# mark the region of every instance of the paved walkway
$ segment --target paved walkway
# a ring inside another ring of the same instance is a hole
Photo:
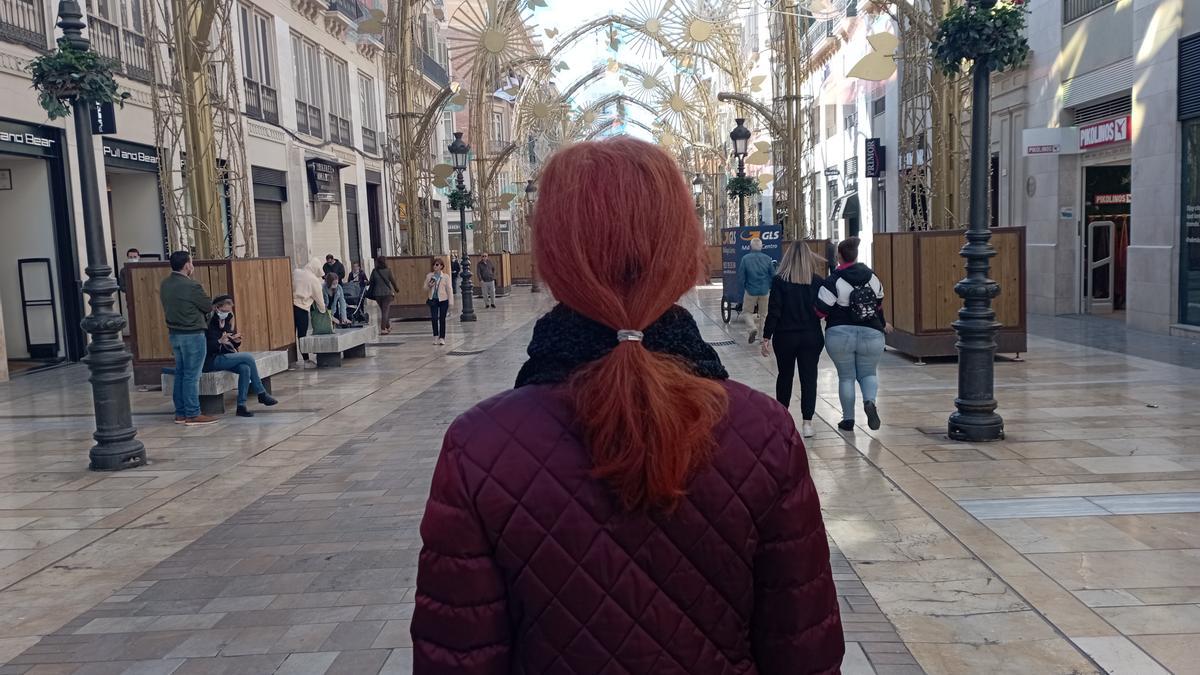
[[[154,462],[146,468],[106,476],[85,471],[90,404],[81,367],[40,374],[0,387],[0,659],[0,673],[396,673],[411,668],[408,637],[419,523],[433,461],[445,426],[469,404],[510,386],[532,321],[550,299],[520,292],[451,340],[452,353],[429,345],[421,324],[404,324],[371,351],[371,357],[338,370],[292,372],[275,380],[281,405],[250,420],[228,419],[216,428],[190,429],[170,424],[170,405],[157,393],[135,393],[137,420]],[[841,436],[826,424],[838,420],[833,368],[822,370],[818,434],[810,445],[812,467],[823,501],[847,632],[846,673],[1091,673],[1200,673],[1190,649],[1200,634],[1200,427],[1198,371],[1034,336],[1027,362],[998,364],[998,390],[1010,435],[1004,443],[975,446],[950,443],[941,436],[955,390],[953,364],[919,366],[892,354],[883,363],[885,429]],[[702,330],[712,342],[737,339],[719,350],[734,377],[770,391],[774,367],[715,320],[716,288],[699,292]]]

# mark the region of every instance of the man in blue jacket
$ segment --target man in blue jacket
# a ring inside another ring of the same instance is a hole
[[[775,261],[768,255],[762,252],[764,242],[759,238],[754,238],[750,244],[751,252],[747,253],[740,261],[738,269],[738,279],[744,290],[742,314],[748,317],[750,312],[755,312],[755,316],[749,336],[749,343],[754,343],[762,330],[766,314],[772,279],[775,271]]]

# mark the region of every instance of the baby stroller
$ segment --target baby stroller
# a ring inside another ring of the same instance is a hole
[[[369,321],[369,316],[366,306],[369,294],[370,285],[362,286],[356,283],[352,283],[343,285],[343,290],[347,305],[347,318],[355,325],[366,325]]]

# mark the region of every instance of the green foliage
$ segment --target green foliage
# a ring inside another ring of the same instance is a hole
[[[937,33],[931,44],[933,59],[946,75],[956,75],[962,72],[964,61],[973,61],[973,67],[981,67],[990,72],[1007,70],[1024,65],[1030,50],[1024,32],[1026,20],[1025,0],[1002,0],[993,4],[985,0],[969,0],[964,4],[951,8],[940,23]]]
[[[748,197],[760,193],[760,186],[757,179],[750,177],[733,177],[728,180],[726,187],[729,197],[732,201],[740,196]]]
[[[461,189],[456,189],[449,193],[449,205],[451,209],[456,211],[462,209],[473,209],[474,205],[472,191]]]
[[[111,102],[123,107],[124,102],[131,94],[121,91],[114,77],[116,62],[93,51],[81,51],[62,41],[57,49],[33,59],[26,67],[31,72],[32,86],[38,93],[38,101],[51,121],[71,115],[71,101],[77,98],[90,104]]]

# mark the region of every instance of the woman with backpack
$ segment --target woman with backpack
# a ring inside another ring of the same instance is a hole
[[[876,403],[878,388],[877,366],[885,348],[885,333],[891,330],[884,317],[882,305],[884,294],[882,283],[869,267],[857,262],[860,239],[851,237],[840,242],[837,247],[840,264],[829,276],[817,296],[816,309],[826,320],[825,346],[838,371],[842,420],[837,427],[844,431],[853,431],[855,415],[855,381],[861,389],[869,428],[876,431],[881,425]]]
[[[795,375],[798,366],[801,389],[802,434],[805,438],[814,436],[812,421],[816,411],[818,365],[824,344],[820,319],[814,307],[824,280],[815,272],[820,261],[804,241],[794,241],[788,247],[771,284],[763,338],[762,355],[767,358],[773,350],[778,366],[776,398],[785,407],[790,407]]]

